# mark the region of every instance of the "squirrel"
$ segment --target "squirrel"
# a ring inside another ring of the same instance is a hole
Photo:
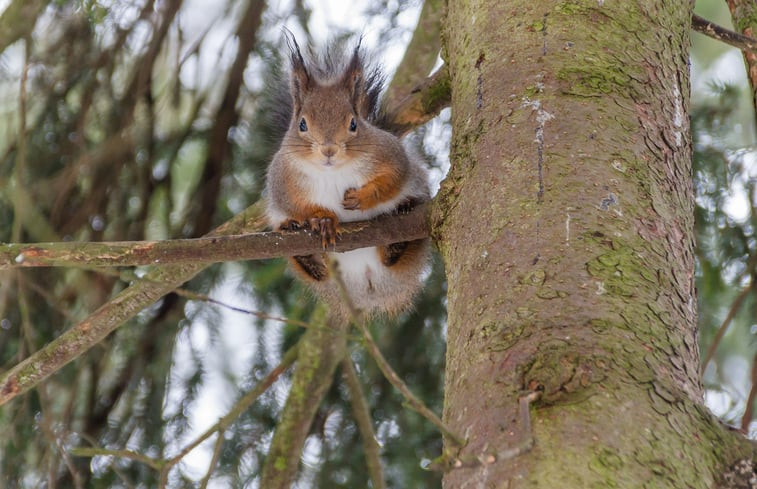
[[[341,62],[331,54],[318,61],[305,62],[295,39],[288,36],[291,65],[289,84],[290,98],[283,104],[288,115],[288,125],[279,148],[268,167],[265,192],[267,221],[272,228],[278,230],[308,229],[321,236],[324,253],[289,258],[293,269],[330,306],[345,315],[350,314],[325,261],[336,260],[349,299],[364,315],[385,314],[393,316],[407,309],[422,285],[423,272],[428,268],[430,249],[429,238],[376,247],[364,248],[342,253],[326,252],[328,246],[334,244],[339,232],[339,223],[367,220],[386,213],[408,212],[412,207],[430,199],[429,177],[421,161],[409,154],[399,137],[381,128],[379,102],[383,78],[377,68],[367,68],[359,42],[347,62]]]

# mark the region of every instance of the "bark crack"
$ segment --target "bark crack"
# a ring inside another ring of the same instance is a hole
[[[544,109],[540,100],[531,100],[526,97],[522,105],[525,107],[530,107],[536,114],[536,119],[537,125],[535,131],[535,140],[537,147],[537,175],[538,181],[537,202],[541,203],[543,199],[544,189],[544,179],[543,175],[544,157],[544,148],[545,144],[544,135],[544,129],[547,122],[554,119],[554,115]],[[540,88],[542,84],[539,82],[536,86]],[[541,73],[539,77],[541,79],[545,73]]]

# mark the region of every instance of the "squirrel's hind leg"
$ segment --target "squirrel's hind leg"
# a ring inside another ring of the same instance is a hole
[[[381,261],[386,267],[401,266],[409,262],[413,262],[421,255],[426,253],[427,243],[427,238],[422,239],[395,243],[377,248]]]
[[[323,260],[320,256],[313,254],[314,255],[298,256],[291,257],[290,261],[294,270],[304,278],[313,281],[321,282],[327,279],[329,275],[328,269]]]
[[[321,255],[315,254],[310,255],[294,256],[289,259],[293,269],[300,276],[307,281],[321,282],[327,279],[329,275],[328,269]],[[278,230],[291,231],[302,229],[307,229],[318,232],[322,236],[324,249],[326,246],[327,241],[333,241],[336,234],[334,230],[334,224],[337,219],[331,219],[327,216],[322,218],[316,217],[309,218],[303,222],[296,219],[287,219],[278,226]]]

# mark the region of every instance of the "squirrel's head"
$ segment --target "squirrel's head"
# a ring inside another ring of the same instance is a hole
[[[381,76],[373,69],[367,76],[359,43],[346,63],[340,63],[328,55],[321,64],[306,64],[295,40],[291,38],[291,62],[290,90],[292,101],[292,116],[285,143],[291,151],[296,149],[298,158],[321,167],[337,167],[354,162],[365,152],[365,133],[375,115]]]

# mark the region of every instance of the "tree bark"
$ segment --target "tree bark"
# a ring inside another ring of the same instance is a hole
[[[452,167],[434,206],[433,225],[447,269],[449,323],[444,421],[452,431],[467,435],[468,445],[453,457],[463,462],[444,475],[445,488],[480,487],[709,487],[726,483],[728,468],[753,457],[752,445],[740,436],[724,429],[703,406],[696,327],[696,302],[693,284],[693,198],[688,110],[689,97],[688,54],[691,12],[689,3],[642,0],[624,2],[498,1],[449,2],[444,38],[452,92]],[[527,391],[541,394],[526,420],[519,413],[519,401]],[[533,439],[533,449],[513,458],[519,447],[527,449]]]
[[[732,20],[737,32],[754,39],[757,28],[757,5],[753,2],[742,0],[725,0],[731,13]],[[750,85],[753,105],[757,111],[757,53],[751,52],[743,51],[744,58],[747,70],[747,76]]]

